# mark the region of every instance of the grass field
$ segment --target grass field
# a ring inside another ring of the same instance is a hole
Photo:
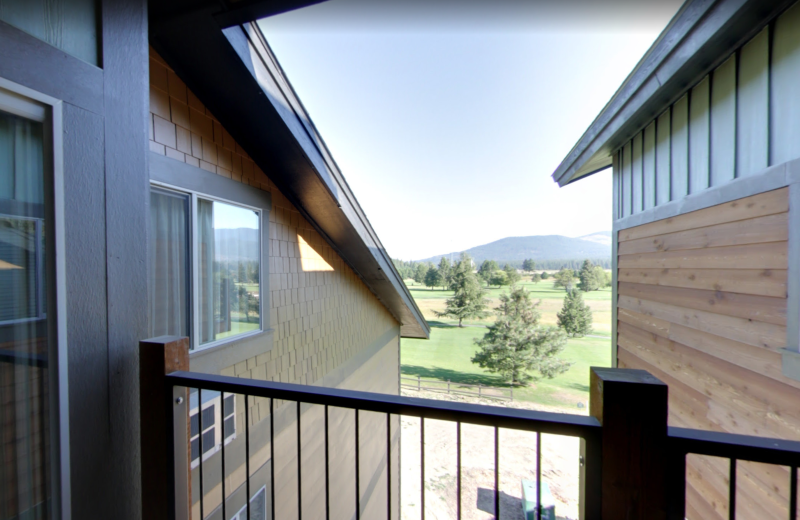
[[[474,340],[483,336],[487,329],[477,326],[460,328],[451,326],[457,321],[435,317],[434,311],[444,310],[446,299],[452,296],[452,291],[432,290],[406,281],[410,291],[432,328],[430,340],[403,339],[401,343],[401,371],[404,376],[419,377],[423,380],[450,381],[476,392],[478,384],[490,386],[506,386],[506,382],[498,375],[487,372],[469,361],[476,351]],[[592,309],[594,320],[594,335],[607,337],[571,338],[561,357],[573,364],[569,371],[552,379],[544,379],[523,388],[514,388],[515,399],[568,409],[577,409],[579,401],[586,407],[588,400],[590,366],[610,366],[611,300],[610,288],[584,294],[584,298]],[[543,325],[557,325],[556,313],[560,311],[565,293],[562,289],[554,289],[550,281],[543,281],[537,284],[530,282],[521,283],[540,303]],[[491,288],[487,296],[493,308],[499,303],[499,296],[505,289]],[[470,325],[485,325],[494,320],[493,316],[484,320],[470,321]]]

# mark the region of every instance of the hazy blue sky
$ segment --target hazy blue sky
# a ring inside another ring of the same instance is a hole
[[[366,2],[331,0],[324,3],[261,21],[262,28],[281,64],[391,257],[417,259],[476,246],[509,236],[557,234],[576,236],[611,229],[611,178],[609,170],[560,190],[549,177],[673,16],[680,3],[673,0],[643,0],[488,3],[491,9],[478,3]]]

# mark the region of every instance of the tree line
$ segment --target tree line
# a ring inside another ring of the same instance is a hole
[[[446,283],[453,296],[446,301],[444,312],[435,311],[438,317],[447,317],[458,321],[458,327],[464,327],[463,320],[482,319],[489,315],[489,301],[485,287],[502,279],[501,285],[509,285],[509,289],[500,295],[500,304],[494,311],[496,318],[482,338],[474,340],[479,349],[470,361],[493,373],[498,373],[515,385],[523,385],[542,378],[552,378],[567,371],[572,364],[558,357],[565,347],[568,337],[580,337],[591,332],[592,318],[591,310],[582,297],[583,290],[599,290],[606,282],[605,271],[588,260],[584,261],[577,275],[570,269],[564,269],[554,276],[554,286],[564,288],[566,292],[557,327],[545,327],[540,324],[541,314],[538,308],[541,301],[534,302],[530,292],[518,284],[522,275],[509,264],[500,269],[495,261],[485,261],[477,271],[470,257],[463,252],[458,261],[452,265],[446,257],[442,259],[438,267],[431,265],[414,267],[414,275],[422,275],[423,270],[430,283]],[[531,259],[523,263],[526,272],[532,272],[537,265]],[[533,273],[532,277],[541,279],[540,273]]]

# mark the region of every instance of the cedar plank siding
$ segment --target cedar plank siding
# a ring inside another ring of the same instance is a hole
[[[268,274],[270,294],[263,300],[264,310],[269,309],[269,324],[274,330],[273,347],[260,355],[217,370],[224,375],[302,384],[312,384],[399,395],[399,324],[351,269],[302,216],[158,54],[150,48],[150,151],[271,192],[269,260],[263,271]],[[330,491],[332,517],[342,518],[355,516],[354,412],[331,409],[329,418],[331,470]],[[386,516],[385,416],[362,412],[360,418],[361,502],[362,518],[381,518]],[[295,403],[275,402],[275,518],[291,518],[297,514],[297,448]],[[325,517],[324,451],[323,438],[324,418],[321,406],[302,406],[303,517]],[[261,443],[251,442],[251,495],[265,484],[269,501],[270,443],[266,435]],[[251,437],[269,426],[269,399],[251,399],[250,406]],[[393,417],[393,476],[392,507],[394,516],[399,515],[399,419]],[[227,462],[226,492],[244,486],[245,467]],[[205,514],[220,506],[222,484],[210,485],[206,476]],[[244,396],[237,396],[237,433],[244,431]],[[194,491],[193,517],[199,517],[198,487]],[[213,457],[203,464],[214,471],[220,462]],[[228,447],[229,457],[244,459]],[[229,503],[227,513],[231,516],[236,510]],[[215,475],[214,482],[219,482],[219,469]]]
[[[800,383],[782,375],[780,350],[786,343],[788,188],[783,188],[624,230],[618,232],[617,343],[618,367],[645,369],[669,385],[669,425],[796,440],[800,437]],[[738,470],[737,519],[787,518],[789,468],[739,462]],[[687,519],[722,519],[728,517],[728,460],[690,455],[687,461]]]

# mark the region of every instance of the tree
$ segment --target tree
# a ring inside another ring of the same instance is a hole
[[[521,277],[517,270],[510,265],[511,264],[506,264],[503,270],[505,274],[507,281],[508,285],[514,285],[520,281]]]
[[[535,264],[534,260],[530,259],[525,259],[522,264],[522,270],[526,272],[532,272],[535,268]]]
[[[505,285],[509,285],[509,282],[504,271],[496,271],[492,273],[490,278],[486,281],[489,286],[496,285],[494,286],[500,287]]]
[[[606,273],[605,269],[600,266],[595,265],[593,269],[593,273],[596,283],[598,290],[610,285],[610,273]]]
[[[437,317],[450,317],[458,320],[459,327],[463,327],[462,323],[464,319],[480,319],[486,317],[488,300],[485,296],[485,292],[473,270],[471,258],[463,252],[461,258],[454,266],[451,277],[450,290],[454,291],[454,296],[446,301],[446,308],[444,312],[436,312]]]
[[[545,271],[544,270],[541,274],[541,278],[542,280],[546,280],[550,278],[550,274]]]
[[[596,291],[605,285],[600,280],[604,281],[604,275],[599,281],[598,279],[594,264],[590,260],[586,259],[583,263],[578,275],[580,281],[579,282],[578,286],[582,292]]]
[[[553,276],[554,280],[554,287],[559,288],[559,287],[563,288],[569,292],[573,289],[575,278],[574,271],[570,269],[562,269]]]
[[[531,300],[530,293],[521,286],[515,286],[507,293],[500,295],[500,306],[496,309],[497,319],[494,324],[488,326],[488,332],[479,340],[475,341],[480,349],[470,361],[493,373],[499,373],[513,384],[523,384],[543,378],[551,378],[568,370],[571,364],[557,357],[566,345],[567,338],[564,332],[554,327],[540,327],[539,322],[541,315],[537,308],[540,302],[535,303]]]
[[[592,316],[591,309],[583,300],[581,291],[577,290],[572,290],[567,292],[561,312],[557,314],[559,327],[563,329],[569,335],[573,337],[581,337],[591,332],[592,324]]]
[[[436,267],[430,266],[428,270],[424,279],[424,282],[426,286],[431,288],[443,285],[443,280],[441,275],[439,271]]]
[[[531,276],[531,280],[534,284],[538,284],[542,279],[542,275],[539,274],[539,273],[535,273]]]
[[[428,270],[428,266],[424,263],[420,263],[416,265],[413,278],[417,283],[424,284],[425,279]]]
[[[499,270],[499,267],[496,261],[492,260],[484,260],[478,270],[478,276],[482,279],[490,286],[490,280],[495,272]]]
[[[442,285],[448,286],[450,282],[451,273],[452,269],[451,263],[447,257],[442,257],[439,263],[438,268],[439,273],[442,278]]]

